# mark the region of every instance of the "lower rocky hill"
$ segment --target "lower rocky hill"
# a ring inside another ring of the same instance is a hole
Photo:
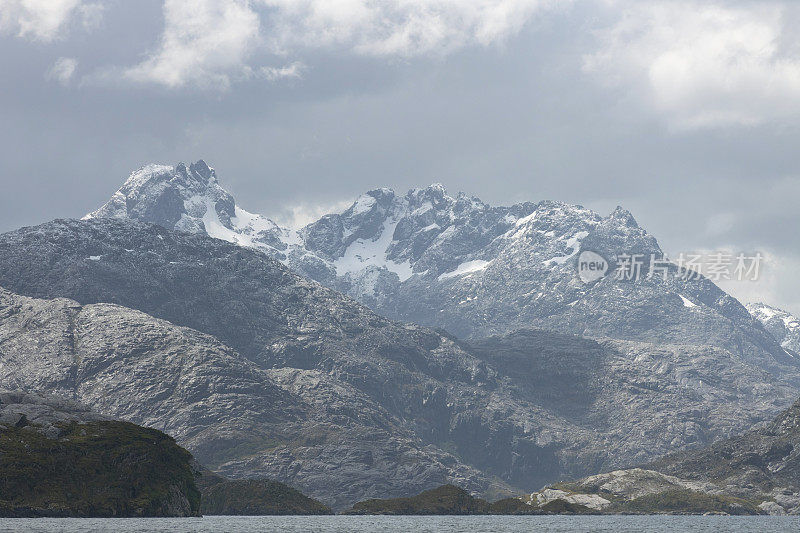
[[[233,515],[238,516],[261,515],[324,515],[332,513],[331,509],[322,503],[301,493],[297,490],[277,481],[266,479],[248,479],[230,480],[202,468],[195,479],[202,496],[201,511],[203,515]]]
[[[800,400],[769,424],[740,436],[720,441],[704,449],[673,454],[651,464],[648,468],[690,480],[709,481],[722,488],[726,493],[742,498],[763,498],[762,508],[774,513],[800,514]]]
[[[565,506],[578,506],[589,511],[606,514],[712,514],[745,515],[767,514],[766,508],[760,506],[766,498],[758,493],[749,494],[747,498],[740,498],[727,493],[720,487],[711,483],[695,482],[640,468],[634,468],[596,475],[573,482],[557,483],[523,498],[526,503],[534,508],[557,508]]]
[[[437,488],[428,490],[414,496],[386,499],[371,499],[357,503],[343,514],[370,515],[487,515],[544,514],[595,514],[597,511],[582,505],[558,500],[541,505],[533,505],[518,498],[504,498],[491,503],[483,499],[474,497],[463,489],[452,485],[444,485]]]
[[[739,436],[721,440],[703,449],[674,453],[640,468],[620,470],[588,477],[574,482],[558,483],[532,494],[524,500],[531,505],[542,505],[557,501],[581,505],[605,513],[682,513],[686,514],[709,513],[740,514],[800,514],[800,400],[770,423]]]
[[[480,494],[502,486],[449,453],[423,442],[403,423],[356,388],[322,371],[295,369],[262,369],[212,337],[117,305],[97,304],[82,306],[68,299],[42,300],[20,297],[0,289],[0,381],[21,389],[50,392],[76,399],[97,411],[169,433],[202,464],[235,479],[265,477],[283,482],[340,510],[367,496],[411,493],[449,482],[457,482]]]
[[[415,515],[462,515],[491,514],[493,505],[483,499],[473,497],[465,490],[452,485],[444,485],[437,488],[428,490],[414,496],[386,499],[371,499],[357,503],[344,514],[354,514]],[[525,505],[517,499],[502,500],[501,508],[510,501],[513,505],[502,514],[511,514],[518,509],[524,509]]]
[[[0,392],[0,516],[11,517],[44,516],[67,517],[197,516],[200,512],[200,493],[195,485],[191,454],[176,444],[174,440],[160,431],[102,417],[73,402],[54,397],[12,392]]]
[[[446,485],[425,491],[415,496],[386,499],[371,499],[357,503],[346,514],[378,514],[401,515],[441,515],[445,514],[454,515],[488,514],[490,504],[486,500],[472,497],[468,492],[452,485]]]

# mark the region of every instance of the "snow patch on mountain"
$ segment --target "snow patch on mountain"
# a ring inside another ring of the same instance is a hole
[[[545,265],[554,265],[552,264],[562,265],[577,254],[580,250],[582,240],[589,235],[589,231],[581,231],[570,237],[566,241],[566,247],[571,250],[568,254],[560,256],[554,257],[544,262]]]
[[[461,263],[455,270],[439,275],[437,279],[440,280],[472,274],[486,269],[490,262],[491,261],[479,260],[472,260]]]
[[[368,211],[375,205],[376,201],[374,197],[367,195],[360,195],[351,209],[353,209],[353,214],[357,215]]]
[[[394,219],[384,221],[382,228],[379,233],[377,239],[358,239],[349,245],[342,256],[333,262],[337,275],[356,274],[371,267],[383,268],[398,275],[401,282],[407,280],[413,273],[410,261],[398,263],[387,258],[387,252],[392,242],[395,230],[399,221]],[[357,203],[355,207],[363,208],[364,203]]]

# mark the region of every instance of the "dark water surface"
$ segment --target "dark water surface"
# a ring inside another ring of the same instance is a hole
[[[0,519],[0,532],[102,532],[109,531],[118,533],[149,532],[181,533],[185,532],[212,533],[231,532],[299,532],[326,533],[395,532],[409,533],[530,532],[641,532],[665,533],[677,531],[722,532],[726,531],[763,533],[800,531],[800,517],[736,517],[714,516],[447,516],[415,517],[360,516],[282,517],[215,517],[197,518],[65,519]]]

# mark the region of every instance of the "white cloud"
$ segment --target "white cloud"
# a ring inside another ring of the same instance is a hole
[[[599,32],[600,49],[584,58],[584,70],[595,75],[605,84],[630,88],[640,95],[676,129],[757,124],[800,112],[800,57],[787,51],[787,44],[797,46],[797,35],[786,22],[783,6],[776,2],[748,2],[733,4],[681,0],[664,2],[623,0],[609,3],[622,16],[614,25]]]
[[[517,33],[533,15],[543,10],[568,5],[572,0],[388,0],[378,2],[367,0],[164,0],[165,27],[159,48],[142,63],[124,70],[123,78],[134,81],[154,83],[174,88],[190,85],[227,89],[233,81],[259,76],[270,81],[299,77],[304,67],[300,61],[294,61],[283,67],[262,67],[250,65],[256,52],[289,56],[312,50],[339,48],[355,54],[375,56],[411,56],[430,53],[445,54],[467,45],[488,45],[502,41]]]
[[[319,204],[304,203],[285,207],[273,215],[274,220],[279,224],[292,229],[299,229],[317,220],[326,214],[342,212],[352,205],[353,201],[351,197],[351,199],[337,201],[329,203]]]
[[[722,279],[714,282],[722,289],[736,298],[743,303],[752,303],[761,302],[778,306],[794,313],[800,313],[800,302],[792,300],[792,296],[797,293],[793,286],[796,281],[796,274],[800,266],[800,258],[784,253],[768,250],[758,250],[763,258],[761,262],[757,279],[751,280]],[[720,251],[728,251],[735,254],[740,253],[735,247],[720,248]]]
[[[71,20],[78,18],[85,27],[91,27],[98,23],[102,15],[102,5],[95,3],[88,3],[81,0],[1,0],[0,5],[0,30],[15,33],[18,37],[48,42],[60,38]]]
[[[302,77],[302,71],[306,68],[304,64],[298,61],[292,63],[281,67],[261,67],[259,70],[260,75],[269,81],[276,81],[282,79],[296,79]]]
[[[213,0],[165,0],[164,7],[165,29],[158,50],[148,59],[124,72],[125,78],[139,82],[151,82],[174,88],[189,85],[225,89],[229,87],[232,79],[248,76],[246,61],[258,42],[260,24],[258,15],[252,10],[246,0],[217,1]]]
[[[67,85],[74,75],[78,62],[75,58],[59,57],[49,71],[45,75],[46,79],[58,81],[62,85]]]
[[[100,3],[82,3],[78,9],[79,14],[83,27],[87,30],[92,29],[100,25],[106,7]]]
[[[406,57],[430,53],[448,53],[468,45],[488,45],[502,41],[517,33],[536,13],[570,5],[572,0],[390,0],[378,2],[359,0],[259,0],[269,11],[271,46],[276,50],[289,50],[332,47],[343,47],[359,54],[379,56],[397,55]]]

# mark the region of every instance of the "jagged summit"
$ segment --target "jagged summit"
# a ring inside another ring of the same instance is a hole
[[[766,304],[760,303],[750,303],[745,306],[753,317],[759,321],[780,343],[783,348],[789,353],[795,357],[800,358],[800,319],[788,312]]]
[[[87,214],[84,218],[110,218],[139,220],[158,224],[166,228],[193,233],[205,233],[211,236],[246,246],[267,249],[274,255],[278,255],[287,247],[286,242],[291,241],[291,232],[279,226],[270,219],[248,212],[236,205],[234,198],[218,184],[215,170],[201,160],[189,165],[180,162],[174,166],[150,164],[143,167],[132,173],[123,185],[106,204],[94,212]]]
[[[580,237],[555,235],[556,230],[566,231],[570,225],[597,227],[604,219],[589,209],[556,201],[528,202],[508,207],[493,207],[461,192],[455,197],[449,196],[441,182],[413,189],[402,195],[389,188],[378,188],[362,194],[345,211],[326,215],[298,231],[280,226],[270,219],[244,210],[218,182],[214,169],[200,160],[190,165],[147,165],[135,171],[105,205],[83,218],[112,218],[140,220],[191,233],[201,233],[261,250],[308,276],[358,297],[369,297],[371,286],[348,289],[348,285],[362,285],[358,278],[378,279],[382,277],[403,283],[413,275],[439,277],[453,272],[461,263],[480,260],[470,256],[487,255],[473,248],[487,245],[499,238],[508,241],[538,234],[553,237],[556,249],[565,247],[558,241],[563,237],[569,251],[579,245]],[[553,264],[562,264],[563,255],[555,252]],[[630,216],[622,222],[628,226],[634,220]],[[466,237],[470,242],[453,245]]]

